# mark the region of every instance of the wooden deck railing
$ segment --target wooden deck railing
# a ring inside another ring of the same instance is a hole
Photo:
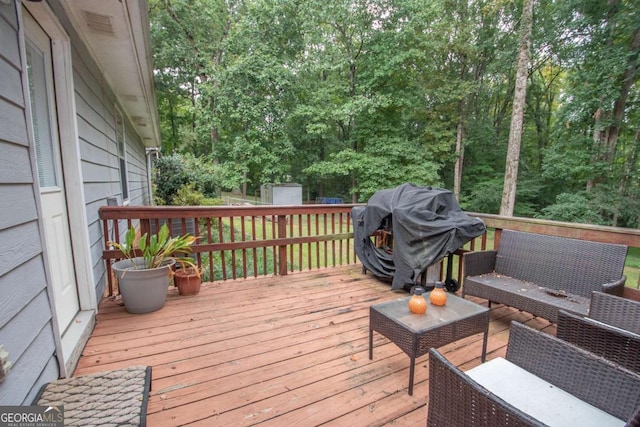
[[[499,230],[507,229],[572,238],[582,240],[596,241],[600,242],[622,244],[632,247],[640,248],[640,230],[624,228],[562,222],[518,217],[504,217],[496,215],[477,213],[468,213],[469,215],[481,218],[484,222],[488,229],[493,229],[497,230],[499,236]]]
[[[183,230],[199,237],[192,249],[198,265],[204,269],[205,280],[213,281],[234,278],[275,274],[284,276],[290,272],[316,268],[343,265],[357,262],[352,242],[351,205],[304,205],[300,206],[231,206],[209,207],[104,207],[100,208],[105,246],[103,257],[107,262],[107,278],[109,286],[109,295],[113,295],[113,287],[110,260],[122,259],[122,254],[106,245],[108,241],[120,241],[125,230],[133,225],[140,228],[140,234],[157,231],[162,223],[167,223],[172,235],[183,234]]]
[[[205,272],[205,280],[214,281],[265,275],[286,275],[290,272],[349,264],[357,262],[353,244],[353,229],[351,221],[351,205],[302,205],[297,206],[141,207],[127,207],[105,206],[100,209],[105,247],[102,258],[106,260],[109,295],[113,294],[111,261],[122,258],[122,253],[107,246],[107,241],[119,241],[127,228],[133,225],[140,228],[141,234],[158,229],[166,221],[173,235],[182,234],[184,229],[199,238],[193,249],[193,255]],[[446,273],[460,282],[462,275],[462,267],[459,258],[465,251],[492,248],[498,245],[502,228],[611,243],[620,243],[632,247],[640,248],[640,230],[598,226],[484,214],[468,213],[482,219],[490,231],[491,239],[485,234],[461,248],[451,258],[445,259],[441,277]]]

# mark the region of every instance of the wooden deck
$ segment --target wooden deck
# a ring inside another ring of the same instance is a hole
[[[361,272],[360,264],[345,267],[317,270],[275,277],[207,283],[196,297],[182,297],[172,292],[165,307],[153,314],[130,315],[116,301],[106,301],[101,305],[95,330],[85,349],[75,375],[139,365],[153,366],[153,380],[147,420],[149,426],[236,426],[261,425],[404,426],[425,425],[427,412],[428,384],[428,355],[417,359],[414,396],[407,395],[409,359],[400,349],[378,334],[374,333],[374,360],[368,360],[368,314],[370,305],[408,295],[391,291],[389,284]],[[495,305],[492,309],[487,359],[504,355],[510,320],[516,320],[555,334],[555,325],[512,308]],[[464,370],[480,364],[482,335],[478,334],[441,348],[448,358]]]

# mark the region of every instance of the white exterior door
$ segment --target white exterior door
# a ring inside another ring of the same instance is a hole
[[[46,245],[46,252],[52,284],[54,302],[58,325],[61,334],[65,331],[79,310],[78,292],[72,251],[68,217],[57,124],[51,48],[51,40],[31,17],[25,14],[24,19],[27,32],[26,48],[33,133],[34,137],[40,193]]]

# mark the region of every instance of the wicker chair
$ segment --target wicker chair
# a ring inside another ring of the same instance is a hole
[[[590,309],[588,317],[581,316],[561,310],[558,316],[557,337],[563,339],[635,372],[640,373],[640,302],[635,301],[599,292],[593,292],[591,299]]]
[[[507,361],[583,401],[621,420],[629,420],[626,426],[638,426],[640,403],[640,375],[622,368],[606,360],[546,333],[537,331],[517,322],[512,322],[506,357]],[[429,360],[429,399],[427,425],[433,427],[478,426],[488,427],[519,426],[544,426],[543,422],[522,411],[509,402],[509,397],[501,398],[488,390],[452,364],[436,349],[431,349]],[[513,378],[498,376],[500,380],[513,382]]]
[[[610,244],[509,230],[503,230],[497,251],[468,252],[463,255],[463,268],[464,274],[462,296],[476,296],[494,302],[517,308],[556,323],[558,310],[563,310],[586,315],[589,309],[591,293],[597,291],[618,295],[622,295],[626,278],[623,273],[627,250],[626,245]]]

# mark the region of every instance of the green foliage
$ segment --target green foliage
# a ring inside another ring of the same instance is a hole
[[[474,186],[468,194],[463,195],[460,199],[460,205],[464,210],[481,213],[487,213],[498,214],[500,207],[503,183],[503,177],[496,177],[491,180],[487,179],[483,180]]]
[[[162,156],[155,160],[153,167],[154,194],[156,200],[156,204],[161,205],[168,204],[172,199],[179,189],[187,184],[191,181],[191,176],[184,163],[181,155],[175,154],[176,155]]]
[[[236,250],[235,253],[236,262],[234,266],[233,262],[232,251],[224,251],[224,258],[221,252],[214,252],[212,261],[213,265],[213,275],[209,268],[209,255],[207,252],[203,257],[204,275],[203,273],[204,280],[223,280],[223,257],[224,259],[224,264],[227,277],[232,277],[232,272],[235,270],[236,277],[242,277],[243,273],[243,263],[238,261],[242,260],[242,254],[240,250]],[[246,264],[247,271],[252,272],[256,269],[261,274],[273,274],[274,270],[274,258],[273,249],[269,248],[257,248],[255,261],[253,256],[247,257]],[[266,264],[264,259],[266,253]]]
[[[231,170],[230,165],[216,165],[209,159],[205,157],[196,157],[191,154],[175,154],[162,156],[154,161],[152,174],[153,178],[156,204],[161,205],[169,204],[174,205],[189,205],[193,202],[201,202],[196,204],[214,205],[219,204],[216,200],[221,190],[233,188],[239,183],[237,173]]]
[[[455,162],[464,153],[460,200],[465,209],[491,213],[499,212],[514,88],[515,65],[522,1],[407,0],[402,2],[335,0],[316,2],[251,0],[235,1],[149,0],[160,119],[164,153],[183,153],[180,159],[167,160],[169,173],[157,175],[157,195],[169,204],[187,182],[206,197],[215,197],[221,190],[244,189],[251,193],[261,184],[289,179],[303,184],[309,197],[336,196],[364,202],[375,191],[404,183],[453,187]],[[529,216],[544,215],[636,227],[639,219],[640,183],[638,123],[640,119],[638,49],[632,38],[640,29],[639,9],[634,1],[562,1],[536,0],[515,214]],[[595,213],[560,212],[575,205],[563,195],[587,197]],[[462,139],[463,153],[455,152],[458,134]]]
[[[162,267],[169,260],[174,260],[181,264],[182,268],[195,267],[192,259],[188,257],[176,256],[176,254],[181,255],[186,255],[190,254],[192,250],[191,245],[196,241],[195,237],[188,234],[180,236],[170,237],[170,233],[167,224],[163,224],[157,234],[153,234],[148,237],[146,232],[138,241],[139,249],[145,262],[143,266],[132,264],[137,268],[143,268],[150,269]],[[122,252],[125,257],[130,260],[136,257],[136,254],[134,245],[137,233],[135,227],[130,227],[125,234],[125,243],[123,244],[116,242],[108,242],[109,245]]]
[[[569,222],[587,223],[605,225],[606,223],[594,208],[589,196],[585,191],[578,193],[564,193],[557,196],[555,203],[542,209],[540,214],[536,216],[538,218]]]
[[[178,206],[214,206],[223,204],[222,199],[218,198],[209,198],[195,188],[195,183],[189,183],[179,189],[171,201],[171,205]]]

